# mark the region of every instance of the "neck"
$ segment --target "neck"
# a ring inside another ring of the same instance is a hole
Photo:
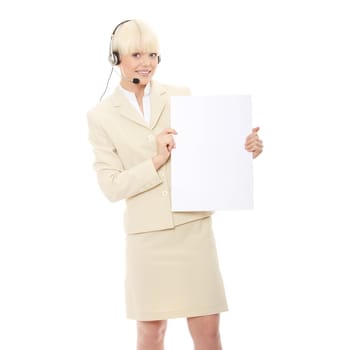
[[[120,84],[125,90],[136,93],[141,91],[143,92],[146,86],[147,85],[141,84],[136,84],[130,81],[123,79],[121,79]]]
[[[122,78],[120,81],[120,86],[124,89],[135,94],[137,96],[144,96],[145,90],[145,89],[149,83],[148,84],[142,83],[141,82],[137,84],[133,83],[130,81]]]

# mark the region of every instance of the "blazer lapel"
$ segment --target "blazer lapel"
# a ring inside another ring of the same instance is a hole
[[[128,119],[138,124],[147,128],[149,128],[149,126],[146,122],[143,117],[139,115],[139,114],[120,90],[119,88],[116,88],[112,96],[113,103],[114,107],[119,109],[119,114],[123,117]]]
[[[150,97],[151,101],[151,115],[150,128],[153,129],[156,125],[160,117],[163,110],[164,110],[165,106],[168,101],[168,95],[164,87],[158,83],[154,81],[152,81],[151,89],[151,93]]]
[[[134,108],[120,90],[119,88],[116,88],[112,96],[113,104],[115,108],[119,108],[120,112],[120,116],[124,117],[144,127],[153,129],[156,125],[166,104],[168,101],[168,95],[166,89],[160,84],[154,81],[152,81],[150,100],[151,106],[151,120],[149,126],[144,119]]]

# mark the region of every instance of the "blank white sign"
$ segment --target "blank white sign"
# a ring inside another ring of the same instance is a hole
[[[252,120],[251,95],[221,95],[219,96],[175,96],[171,98],[171,125],[179,133],[175,136],[176,146],[171,155],[172,163],[171,167],[172,185],[172,211],[180,211],[225,210],[253,209],[253,179],[252,154],[246,151],[244,147],[246,137],[252,130]]]

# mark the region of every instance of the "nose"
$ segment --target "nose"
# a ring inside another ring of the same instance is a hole
[[[150,65],[151,63],[151,57],[147,54],[143,54],[141,60],[142,64],[145,65]]]

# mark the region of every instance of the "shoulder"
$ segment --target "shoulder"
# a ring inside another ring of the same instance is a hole
[[[191,93],[190,89],[186,86],[176,85],[172,85],[160,83],[156,81],[152,81],[152,88],[154,88],[158,90],[162,90],[168,93],[169,95],[174,96],[182,96],[191,95]]]
[[[109,95],[111,96],[108,96],[89,110],[88,109],[87,116],[88,120],[95,123],[99,121],[102,117],[108,115],[113,109],[114,102],[113,101],[113,95]]]

